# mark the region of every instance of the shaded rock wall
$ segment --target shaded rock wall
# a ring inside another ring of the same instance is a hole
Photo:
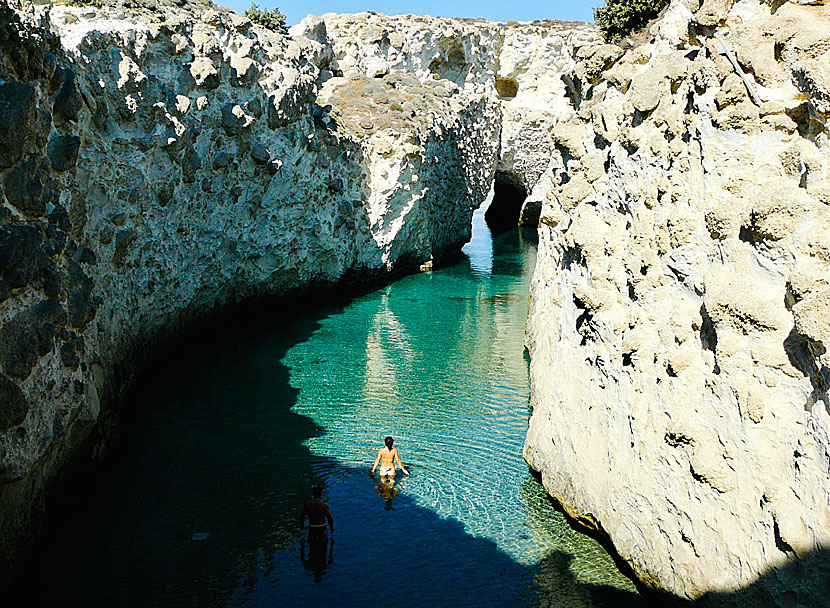
[[[381,277],[457,251],[470,237],[471,216],[490,188],[498,144],[498,105],[484,96],[422,92],[417,82],[329,81],[322,90],[313,44],[274,34],[220,8],[194,14],[157,4],[154,9],[29,7],[22,13],[0,5],[0,185],[0,526],[0,563],[7,572],[35,529],[50,482],[124,391],[151,350],[190,323],[223,306],[246,299]],[[403,120],[398,109],[415,97],[424,111]]]

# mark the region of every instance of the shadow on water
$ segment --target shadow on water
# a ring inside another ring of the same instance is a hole
[[[282,359],[290,347],[309,338],[323,320],[344,313],[341,302],[307,313],[283,306],[268,315],[226,323],[181,345],[142,374],[124,409],[133,414],[124,423],[125,435],[105,469],[62,496],[47,525],[44,544],[7,597],[25,598],[26,604],[71,606],[234,605],[256,606],[317,604],[355,606],[394,602],[398,606],[446,605],[467,606],[543,605],[547,587],[535,585],[536,568],[515,562],[491,541],[471,536],[458,521],[442,518],[404,493],[391,495],[363,470],[311,453],[304,443],[323,432],[310,418],[291,412],[298,398]],[[324,572],[301,559],[297,513],[312,484],[324,485],[336,520],[336,548]],[[555,590],[572,584],[563,579]],[[564,605],[552,597],[548,605]]]
[[[12,590],[12,605],[109,606],[455,606],[542,606],[578,608],[646,605],[641,595],[603,584],[603,574],[575,567],[581,545],[564,543],[572,553],[554,547],[530,563],[520,563],[492,540],[471,533],[470,524],[440,515],[409,492],[428,480],[427,464],[411,466],[412,475],[392,488],[367,474],[372,461],[359,466],[313,452],[307,444],[328,435],[309,417],[296,413],[301,400],[285,356],[344,313],[351,300],[330,298],[324,306],[289,306],[284,302],[239,319],[224,321],[181,344],[142,375],[124,410],[133,414],[124,424],[126,434],[104,470],[71,491],[53,511],[41,550]],[[334,546],[312,554],[311,547],[302,547],[298,521],[299,509],[312,485],[321,485],[335,517]],[[496,255],[490,267],[474,258],[446,270],[449,283],[485,269],[495,275],[519,270],[504,268]],[[457,315],[473,314],[476,300],[487,310],[497,310],[511,295],[501,289],[464,298]],[[529,534],[540,539],[563,534],[546,510],[529,511]],[[325,386],[346,362],[327,372],[323,362],[309,358],[303,364],[314,367],[311,384]],[[526,505],[537,504],[543,490],[536,480],[527,477],[517,500]],[[481,495],[498,491],[461,470],[446,479],[467,475]],[[811,582],[808,561],[802,570],[776,572],[775,577],[800,576]],[[392,318],[396,304],[386,311],[383,296],[378,298],[382,319]],[[500,235],[495,247],[508,245]],[[429,302],[440,294],[427,291]],[[406,291],[399,305],[410,301]],[[826,566],[826,552],[818,559]]]
[[[207,334],[184,341],[141,375],[125,404],[124,436],[104,469],[65,493],[46,523],[45,541],[15,590],[27,596],[76,605],[139,605],[177,603],[215,605],[228,593],[228,574],[251,563],[251,554],[258,546],[289,547],[296,541],[296,510],[312,484],[320,481],[314,473],[316,461],[302,442],[320,432],[311,419],[290,412],[297,395],[279,358],[292,343],[307,338],[317,326],[317,316],[301,315],[283,303],[268,316],[226,323]],[[319,316],[337,313],[341,308],[320,309]]]

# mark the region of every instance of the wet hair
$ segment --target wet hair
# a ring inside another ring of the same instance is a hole
[[[317,499],[321,498],[323,490],[323,488],[319,486],[316,486],[312,488],[312,496]]]
[[[386,446],[389,450],[391,450],[394,442],[394,440],[392,436],[386,436],[384,440],[384,442]]]

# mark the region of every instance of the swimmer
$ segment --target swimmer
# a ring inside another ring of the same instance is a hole
[[[320,543],[326,545],[328,538],[328,529],[334,532],[332,515],[329,506],[322,499],[322,487],[314,487],[312,491],[312,499],[304,502],[300,515],[300,521],[301,529],[305,529],[305,521],[308,517],[308,539],[310,543]]]
[[[380,464],[380,477],[394,478],[396,474],[395,459],[405,475],[409,475],[408,471],[404,466],[400,458],[397,448],[393,448],[394,440],[391,436],[387,436],[384,441],[385,446],[379,449],[377,457],[371,470],[372,475]]]

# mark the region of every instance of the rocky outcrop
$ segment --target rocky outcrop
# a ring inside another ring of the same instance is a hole
[[[309,17],[291,30],[293,34],[309,38],[330,49],[324,68],[327,73],[364,76],[375,78],[398,72],[411,73],[424,83],[438,83],[439,89],[456,86],[471,94],[487,96],[499,101],[501,134],[496,178],[530,193],[548,166],[557,143],[556,125],[573,114],[568,95],[568,74],[576,67],[582,48],[620,49],[602,43],[598,30],[592,25],[574,22],[550,21],[498,23],[481,20],[449,19],[415,16],[388,16],[371,13],[344,15],[331,13],[318,17]],[[529,203],[537,212],[524,215],[529,226],[538,223],[539,196],[530,196]]]
[[[424,84],[408,76],[329,78],[318,69],[320,45],[267,31],[223,9],[200,8],[199,15],[159,3],[141,3],[130,8],[31,7],[22,12],[0,4],[0,185],[0,565],[12,565],[36,525],[50,482],[92,431],[106,422],[107,413],[153,348],[187,325],[224,306],[247,299],[382,277],[456,252],[469,238],[472,213],[490,189],[498,146],[498,103],[485,95],[464,92],[447,80]]]
[[[706,597],[716,602],[825,605],[830,570],[826,558],[808,572],[787,567],[830,546],[830,442],[828,278],[830,274],[830,159],[827,124],[830,93],[830,9],[826,5],[766,4],[748,0],[718,2],[677,0],[649,30],[644,42],[627,50],[603,45],[579,49],[576,66],[566,76],[573,113],[554,128],[557,149],[533,191],[542,201],[539,254],[528,326],[533,408],[524,454],[553,496],[578,520],[605,533],[644,584],[686,598]],[[749,89],[726,56],[720,55],[715,40],[725,43],[748,78]],[[744,594],[724,595],[755,583],[763,575],[763,582]]]
[[[606,45],[592,25],[555,22],[524,24],[363,14],[307,18],[285,38],[220,9],[201,8],[199,16],[147,0],[128,8],[42,8],[20,15],[3,5],[0,47],[0,264],[0,548],[7,563],[40,507],[50,480],[129,382],[149,347],[220,306],[259,295],[285,293],[409,269],[457,249],[469,236],[470,215],[495,179],[526,194],[520,221],[539,225],[540,245],[528,325],[533,411],[524,454],[547,488],[575,519],[605,534],[644,584],[681,598],[811,605],[825,603],[826,560],[813,558],[830,543],[830,416],[828,401],[830,156],[827,151],[829,9],[821,3],[762,3],[755,0],[675,0],[635,45]]]

